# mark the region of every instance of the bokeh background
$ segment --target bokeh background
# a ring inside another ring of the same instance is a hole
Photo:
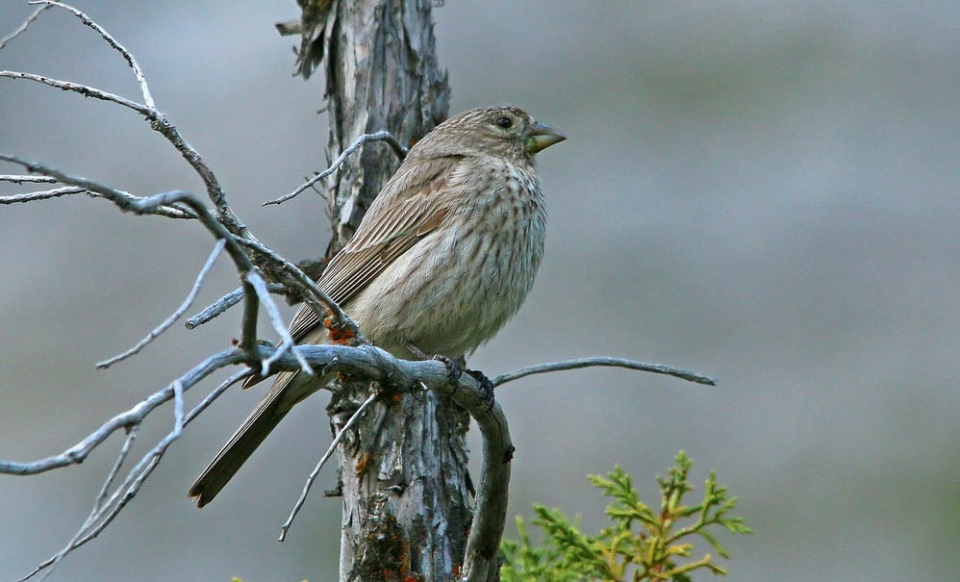
[[[511,420],[516,446],[511,513],[529,515],[535,501],[581,515],[585,530],[600,529],[604,503],[584,477],[622,464],[648,499],[680,448],[692,455],[697,483],[714,468],[755,535],[723,538],[733,555],[728,580],[957,580],[960,567],[960,40],[960,4],[949,0],[630,2],[451,0],[435,10],[440,60],[450,73],[453,111],[502,102],[520,104],[570,137],[541,156],[540,169],[551,210],[547,254],[536,288],[518,317],[472,361],[492,375],[537,362],[602,353],[671,364],[718,376],[722,384],[713,389],[629,371],[595,370],[529,378],[497,394]],[[29,460],[60,452],[236,336],[236,313],[190,333],[178,326],[134,359],[98,373],[93,364],[133,344],[180,304],[213,243],[196,224],[121,214],[107,202],[77,197],[0,208],[0,459]],[[308,194],[280,207],[259,207],[324,166],[323,82],[293,78],[293,40],[278,38],[272,24],[298,15],[293,0],[269,0],[239,7],[234,1],[77,2],[138,56],[159,105],[218,173],[235,208],[261,239],[293,259],[318,256],[328,240],[322,200]],[[340,504],[314,493],[283,545],[274,540],[308,473],[329,441],[321,394],[298,408],[210,507],[198,512],[186,497],[187,487],[260,396],[235,390],[189,428],[133,502],[99,538],[60,564],[52,580],[335,580]],[[167,144],[130,111],[35,84],[3,79],[0,83],[0,149],[144,195],[174,189],[200,190],[199,182]],[[15,580],[62,546],[85,516],[121,442],[116,436],[81,465],[30,478],[0,477],[0,580]],[[138,99],[131,73],[95,34],[66,13],[50,11],[0,53],[0,69],[24,70],[86,83]],[[236,285],[235,276],[224,259],[197,303],[198,308]],[[0,0],[0,36],[10,31],[32,10],[19,0]],[[167,408],[151,418],[138,440],[141,454],[172,425]],[[333,470],[324,470],[318,490],[334,484]]]

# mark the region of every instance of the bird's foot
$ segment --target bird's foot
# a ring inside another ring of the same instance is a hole
[[[463,373],[466,373],[475,379],[480,385],[480,390],[481,398],[492,408],[495,400],[494,393],[494,385],[490,380],[482,371],[478,370],[465,369],[465,362],[462,358],[455,360],[441,354],[437,354],[429,355],[414,344],[408,344],[407,347],[413,354],[422,359],[429,359],[441,362],[447,367],[449,383],[454,386],[458,385]]]
[[[494,390],[494,386],[490,379],[480,370],[472,370],[468,369],[463,371],[471,376],[480,384],[481,396],[485,402],[487,402],[490,408],[492,408],[495,401]]]
[[[458,362],[446,356],[438,354],[434,354],[430,359],[442,362],[447,367],[449,383],[454,386],[458,385],[460,379],[464,370]]]

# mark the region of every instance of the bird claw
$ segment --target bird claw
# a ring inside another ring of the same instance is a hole
[[[494,390],[494,385],[490,380],[482,371],[478,370],[465,369],[456,361],[446,356],[439,354],[433,354],[430,359],[441,362],[448,368],[448,381],[453,386],[457,387],[464,372],[475,379],[480,385],[480,393],[481,397],[489,406],[487,413],[492,408],[495,401]]]
[[[494,386],[490,379],[480,370],[468,370],[470,369],[464,371],[476,380],[477,380],[480,385],[482,399],[489,404],[491,409],[495,401],[494,390]]]
[[[454,360],[446,356],[438,354],[434,354],[431,358],[444,364],[448,370],[448,377],[450,384],[455,386],[458,385],[460,379],[463,373],[462,367]]]

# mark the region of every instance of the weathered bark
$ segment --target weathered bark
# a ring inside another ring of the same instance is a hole
[[[335,2],[327,18],[324,35],[325,41],[326,92],[330,127],[330,138],[327,153],[331,161],[361,135],[387,129],[403,144],[413,144],[447,116],[449,93],[446,74],[440,70],[436,57],[430,4],[428,0],[350,0]],[[335,195],[329,200],[334,231],[333,242],[337,250],[350,239],[370,203],[400,163],[383,142],[366,143],[330,180],[328,191]]]
[[[340,579],[369,581],[450,580],[459,575],[471,521],[465,435],[470,418],[459,408],[431,393],[400,395],[369,410],[338,449],[343,501]],[[404,144],[412,144],[447,116],[449,90],[446,75],[438,68],[429,0],[354,0],[333,2],[325,16],[321,37],[313,27],[312,38],[322,38],[330,130],[327,154],[331,161],[362,134],[387,129]],[[384,142],[368,142],[326,183],[334,234],[327,252],[330,257],[349,240],[376,194],[401,161]],[[367,394],[368,386],[351,386],[337,392],[329,408],[333,430],[338,430]]]

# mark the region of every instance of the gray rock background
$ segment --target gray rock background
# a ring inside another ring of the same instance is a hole
[[[960,357],[960,163],[960,5],[955,2],[619,2],[450,0],[436,12],[440,59],[450,72],[454,111],[509,100],[568,133],[570,140],[542,154],[540,168],[550,205],[549,251],[536,287],[520,315],[472,361],[492,375],[534,362],[605,353],[684,366],[720,377],[715,390],[627,371],[597,370],[536,377],[511,385],[498,395],[512,423],[516,447],[511,514],[530,515],[534,501],[582,514],[586,530],[600,529],[604,504],[584,478],[622,464],[649,500],[655,500],[656,482],[681,447],[693,457],[697,483],[713,468],[741,501],[737,511],[757,532],[750,537],[722,537],[734,555],[728,580],[948,580],[960,569]],[[236,336],[235,318],[226,317],[195,332],[175,328],[134,360],[97,373],[92,364],[133,344],[179,304],[213,243],[195,224],[121,214],[104,201],[76,198],[0,208],[0,459],[28,460],[60,452]],[[294,259],[319,255],[327,241],[322,203],[310,194],[278,208],[259,207],[325,165],[321,84],[293,78],[292,40],[278,38],[271,24],[297,16],[293,0],[248,4],[177,1],[158,3],[78,2],[138,57],[160,106],[218,173],[236,209],[262,240]],[[186,488],[260,396],[236,390],[189,428],[135,500],[99,539],[65,560],[53,580],[332,580],[336,573],[340,502],[312,495],[284,545],[274,541],[305,477],[329,441],[321,395],[299,407],[210,508],[198,512],[186,498]],[[34,84],[0,79],[0,148],[143,195],[178,188],[199,191],[199,182],[166,143],[131,112]],[[30,478],[0,477],[0,580],[17,579],[65,543],[86,514],[120,444],[116,437],[81,466]],[[137,99],[133,76],[95,34],[64,13],[52,11],[0,53],[0,69],[25,70],[95,85]],[[225,260],[197,303],[202,306],[236,284]],[[19,1],[1,0],[0,36],[13,29],[31,9]],[[167,409],[152,419],[139,438],[140,452],[169,428],[173,416]],[[335,481],[327,469],[319,487]]]

